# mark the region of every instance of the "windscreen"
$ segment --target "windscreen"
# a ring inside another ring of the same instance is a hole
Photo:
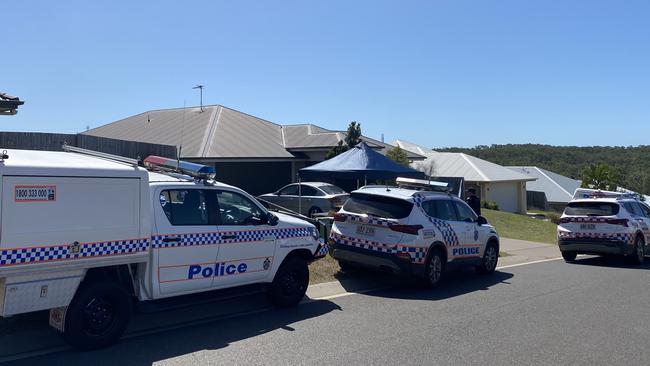
[[[610,216],[618,214],[620,208],[617,203],[605,202],[571,202],[566,206],[564,213],[567,215],[594,216]]]
[[[323,185],[318,187],[326,193],[332,195],[343,194],[347,193],[344,190],[336,186],[332,185]]]
[[[398,219],[406,218],[410,213],[413,207],[413,203],[400,199],[382,196],[359,193],[352,193],[350,198],[346,202],[343,207],[344,210],[352,213],[365,214],[375,217]]]

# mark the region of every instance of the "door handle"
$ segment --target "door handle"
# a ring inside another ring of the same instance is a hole
[[[233,239],[237,238],[237,235],[224,235],[220,237],[222,238],[220,239]]]
[[[166,237],[161,240],[164,242],[180,242],[180,238],[176,237]]]

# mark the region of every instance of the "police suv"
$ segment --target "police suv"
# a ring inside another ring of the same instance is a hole
[[[498,261],[499,239],[497,232],[483,216],[477,216],[469,206],[459,198],[446,193],[391,187],[375,187],[355,190],[335,217],[329,240],[331,253],[344,269],[351,266],[361,266],[385,270],[398,274],[412,274],[424,279],[429,288],[437,286],[446,268],[455,265],[472,265],[481,273],[494,273]]]
[[[609,254],[626,256],[636,263],[643,263],[648,252],[648,243],[650,239],[650,208],[633,194],[578,188],[574,194],[573,200],[569,202],[560,219],[557,229],[558,244],[563,257],[569,263],[576,259],[577,254]]]
[[[281,307],[296,305],[303,297],[309,281],[308,262],[327,254],[327,247],[320,242],[315,225],[293,217],[269,212],[251,196],[240,189],[211,180],[215,170],[208,166],[150,156],[144,162],[148,169],[138,166],[139,161],[75,148],[67,147],[67,152],[6,150],[0,159],[0,317],[50,309],[50,324],[60,331],[67,342],[81,349],[91,349],[108,345],[117,340],[126,328],[134,305],[145,303],[155,305],[155,300],[176,296],[258,283],[265,284],[270,302]]]

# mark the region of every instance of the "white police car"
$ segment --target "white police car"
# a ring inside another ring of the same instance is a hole
[[[354,191],[335,217],[329,240],[331,255],[340,262],[342,268],[352,265],[382,269],[398,274],[411,274],[424,278],[429,287],[435,287],[440,281],[446,268],[453,265],[472,265],[481,273],[494,273],[498,261],[499,239],[497,232],[483,216],[477,216],[467,204],[458,198],[446,193],[421,191],[410,189],[387,187],[371,187]]]
[[[626,256],[636,263],[643,263],[648,252],[648,243],[650,239],[650,207],[631,194],[589,189],[577,189],[574,195],[574,199],[567,205],[557,227],[558,244],[563,257],[568,262],[573,262],[578,254],[589,254],[604,255],[609,254]]]

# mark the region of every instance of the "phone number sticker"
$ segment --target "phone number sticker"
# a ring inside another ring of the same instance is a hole
[[[50,185],[32,185],[28,186],[25,185],[21,186],[15,186],[15,202],[52,202],[56,201],[56,186]]]

